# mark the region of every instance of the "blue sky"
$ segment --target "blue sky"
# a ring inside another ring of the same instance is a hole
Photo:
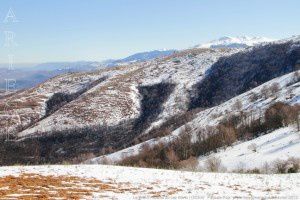
[[[262,36],[273,38],[283,38],[300,34],[299,10],[300,0],[164,0],[54,0],[48,1],[26,0],[1,0],[0,5],[0,63],[6,63],[8,59],[8,54],[13,54],[15,62],[24,63],[32,63],[58,61],[99,60],[111,58],[121,58],[136,52],[165,48],[172,49],[181,49],[224,36],[235,36],[239,35]],[[5,39],[4,31],[15,31],[18,46],[11,48],[2,47]],[[10,7],[12,8],[20,22],[6,24],[2,23]]]

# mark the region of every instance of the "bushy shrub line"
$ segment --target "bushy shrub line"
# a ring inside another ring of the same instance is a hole
[[[148,145],[143,146],[140,154],[133,156],[124,158],[119,164],[121,165],[134,166],[157,168],[185,168],[184,164],[189,165],[189,168],[194,168],[197,163],[195,160],[196,157],[206,155],[214,151],[216,152],[219,148],[229,146],[238,140],[249,140],[284,126],[295,123],[299,124],[299,116],[300,106],[296,105],[292,106],[281,102],[277,102],[269,107],[264,113],[264,115],[255,120],[245,120],[246,114],[241,112],[237,115],[231,116],[222,121],[217,127],[208,127],[198,130],[198,132],[193,132],[190,127],[186,126],[180,130],[182,131],[176,139],[167,144],[163,144],[161,143],[152,147]],[[254,118],[250,114],[250,119]],[[192,162],[195,166],[190,166]]]

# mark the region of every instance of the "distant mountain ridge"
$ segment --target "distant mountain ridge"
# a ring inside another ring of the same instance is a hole
[[[222,37],[216,40],[213,40],[207,43],[200,44],[195,46],[194,48],[244,48],[257,45],[259,44],[271,42],[275,41],[276,40],[264,37],[255,37],[245,36],[231,37],[225,36],[227,37]]]
[[[54,62],[42,63],[35,66],[30,69],[37,70],[44,70],[48,71],[59,70],[64,70],[69,71],[67,70],[78,71],[87,71],[96,69],[101,65],[100,62],[92,61],[79,61],[75,62]]]
[[[150,60],[166,56],[169,56],[178,51],[173,49],[172,49],[170,50],[157,50],[142,52],[134,54],[122,59],[113,60],[109,60],[104,62],[106,66],[111,66],[118,65],[127,64],[135,62],[141,62]]]
[[[19,66],[15,65],[18,70],[7,72],[7,68],[5,64],[0,65],[0,75],[7,78],[14,77],[17,81],[17,89],[29,88],[45,81],[57,75],[72,72],[83,72],[94,71],[98,69],[102,69],[107,67],[111,67],[121,65],[126,65],[137,62],[143,62],[152,60],[163,57],[169,56],[179,51],[178,50],[172,49],[165,49],[161,50],[155,50],[136,53],[127,57],[119,59],[110,59],[102,61],[88,61],[66,62],[50,62],[38,64],[32,64],[32,66],[24,66],[26,65]],[[241,36],[239,37],[222,37],[216,40],[210,42],[197,45],[193,48],[244,48],[255,45],[263,43],[272,42],[276,40],[264,37],[257,37]],[[0,88],[5,88],[5,79],[0,80]]]
[[[54,62],[42,63],[27,69],[38,70],[43,70],[50,71],[54,70],[71,71],[75,72],[78,71],[89,71],[105,67],[109,67],[118,65],[122,65],[131,63],[136,62],[141,62],[150,60],[162,57],[171,55],[177,51],[178,50],[157,50],[142,52],[137,53],[124,58],[118,59],[109,59],[102,61],[99,62],[95,61],[88,61],[66,62]]]
[[[51,78],[58,75],[73,72],[87,72],[114,66],[130,64],[136,62],[141,62],[150,60],[166,56],[172,55],[177,50],[153,50],[155,51],[143,52],[134,54],[125,58],[115,60],[111,59],[100,62],[94,61],[88,61],[66,62],[50,62],[38,64],[33,64],[33,66],[24,66],[26,67],[16,65],[16,70],[8,70],[7,65],[4,64],[0,65],[0,77],[11,78],[16,79],[16,89],[30,88]],[[5,79],[0,79],[0,88],[5,89]]]

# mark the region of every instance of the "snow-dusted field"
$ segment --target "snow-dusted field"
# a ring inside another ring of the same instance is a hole
[[[207,157],[200,157],[199,162],[200,165],[204,165],[205,160],[209,157],[213,156],[221,159],[222,163],[229,171],[236,170],[240,168],[246,169],[250,170],[256,168],[263,169],[266,162],[270,165],[273,162],[278,159],[286,160],[292,157],[296,158],[300,158],[300,132],[297,131],[295,127],[285,127],[272,132],[266,135],[256,138],[252,140],[240,143],[221,151],[217,153],[214,153]]]
[[[166,170],[121,167],[115,166],[91,165],[82,165],[66,166],[28,166],[0,167],[0,199],[16,199],[27,196],[27,199],[42,198],[46,199],[52,196],[58,199],[61,197],[70,198],[75,196],[80,199],[217,199],[234,199],[238,198],[243,199],[300,199],[300,174],[280,175],[260,175],[240,174],[186,172]],[[9,196],[5,196],[5,191],[10,190]],[[43,191],[43,196],[34,196]],[[35,188],[30,188],[33,184]],[[9,187],[17,188],[13,190]],[[19,176],[19,178],[11,176]],[[75,194],[68,194],[73,192]]]

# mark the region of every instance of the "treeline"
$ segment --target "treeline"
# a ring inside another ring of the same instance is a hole
[[[243,93],[268,81],[272,79],[283,75],[293,71],[297,70],[297,63],[300,58],[300,50],[299,41],[296,46],[293,42],[285,42],[287,43],[275,44],[271,44],[255,47],[252,50],[240,52],[230,56],[221,58],[209,69],[204,79],[195,85],[193,90],[191,93],[191,98],[190,109],[192,109],[200,107],[205,108],[214,106],[226,101],[233,97]]]
[[[36,132],[30,137],[24,138],[21,140],[13,140],[7,141],[5,137],[0,138],[0,165],[27,164],[61,163],[66,162],[76,164],[87,160],[91,158],[111,153],[126,148],[143,138],[138,139],[142,132],[146,130],[149,126],[158,116],[162,111],[164,102],[166,101],[174,89],[175,85],[170,83],[160,83],[148,86],[141,86],[138,88],[142,97],[141,106],[141,113],[139,118],[120,122],[119,124],[113,126],[105,125],[89,126],[81,128],[76,128],[64,130],[54,130],[47,132]],[[48,114],[52,113],[59,107],[68,101],[72,101],[79,94],[75,94],[70,96],[63,94],[55,94],[47,103]]]
[[[267,133],[273,130],[292,124],[297,124],[298,130],[300,130],[300,121],[299,116],[300,106],[296,105],[292,106],[281,102],[277,102],[269,107],[258,119],[254,119],[251,113],[249,114],[241,112],[239,114],[228,117],[224,120],[216,127],[207,127],[196,132],[193,132],[189,126],[185,126],[181,131],[180,135],[174,140],[167,144],[162,143],[154,146],[144,145],[139,155],[124,158],[119,164],[129,166],[149,167],[154,168],[195,168],[197,164],[197,157],[207,155],[212,152],[216,152],[220,148],[230,146],[238,140],[249,140]]]
[[[50,115],[56,111],[64,105],[76,99],[81,95],[92,88],[99,84],[107,79],[107,77],[103,77],[99,79],[94,81],[84,88],[80,90],[77,92],[71,94],[61,93],[55,93],[46,103],[46,114],[44,118]]]

